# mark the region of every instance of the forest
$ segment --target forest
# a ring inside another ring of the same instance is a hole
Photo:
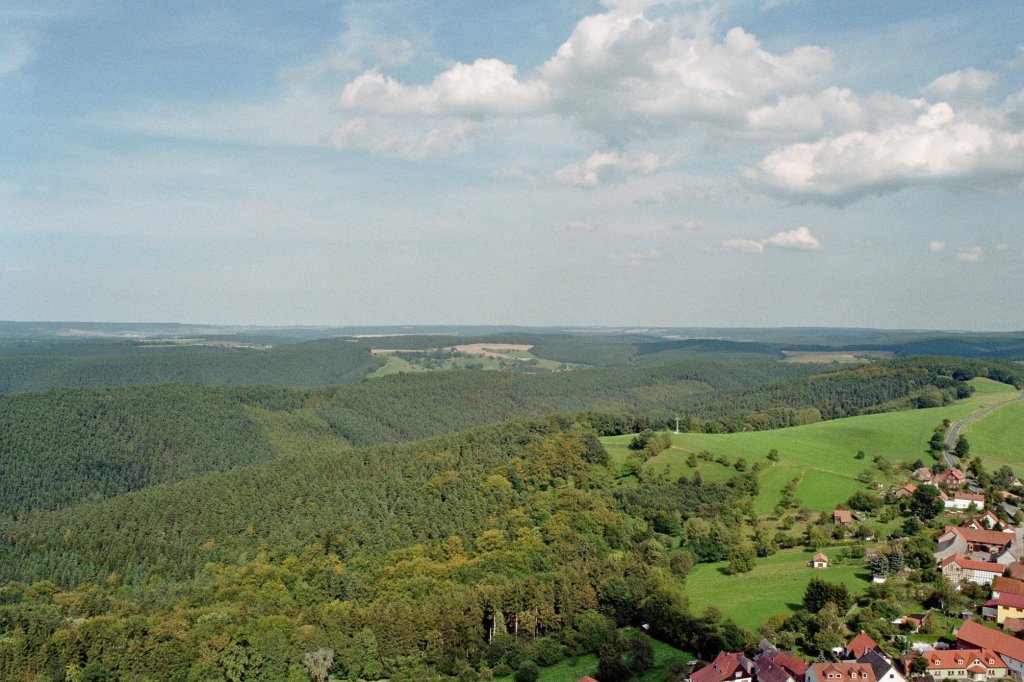
[[[850,365],[781,363],[773,350],[728,342],[653,345],[640,354],[636,345],[582,341],[578,350],[556,335],[534,350],[580,366],[565,372],[438,371],[311,386],[192,381],[8,393],[0,398],[0,675],[11,680],[193,680],[490,679],[575,656],[596,655],[608,679],[627,679],[644,654],[643,623],[662,641],[694,654],[744,646],[753,637],[722,614],[691,612],[682,588],[694,564],[743,558],[762,549],[739,531],[751,516],[764,464],[730,466],[725,478],[632,474],[610,455],[598,436],[637,433],[634,454],[642,463],[668,446],[655,432],[680,418],[681,429],[709,433],[774,429],[874,412],[950,405],[971,395],[975,376],[1024,385],[1021,365],[987,358],[913,357]],[[352,344],[331,339],[316,350],[336,349],[343,365]],[[408,340],[433,348],[436,336]],[[323,369],[302,365],[307,377]]]

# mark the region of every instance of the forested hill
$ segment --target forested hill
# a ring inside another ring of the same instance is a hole
[[[45,392],[0,396],[0,517],[36,509],[57,509],[83,500],[103,498],[152,485],[271,459],[276,454],[264,432],[234,396],[197,386],[166,385],[99,389],[62,389]]]
[[[37,390],[60,387],[85,387],[118,386],[172,382],[217,386],[241,385],[320,386],[350,383],[361,379],[384,364],[384,360],[371,354],[368,347],[342,339],[326,339],[301,343],[289,343],[264,349],[245,344],[239,347],[156,345],[128,342],[63,342],[41,341],[0,343],[0,393]]]

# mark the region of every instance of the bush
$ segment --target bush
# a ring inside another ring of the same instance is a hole
[[[537,664],[531,660],[527,660],[522,662],[516,671],[514,677],[515,682],[536,682],[540,675],[540,670]]]
[[[543,667],[548,667],[557,663],[563,659],[565,655],[564,649],[559,642],[549,637],[541,637],[535,639],[533,642],[536,653],[536,660],[539,665]]]

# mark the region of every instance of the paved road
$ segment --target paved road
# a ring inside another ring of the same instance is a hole
[[[962,427],[1012,402],[1024,400],[1024,390],[1017,397],[985,408],[974,413],[956,422],[952,423],[946,438],[944,455],[946,462],[949,467],[957,466],[956,458],[953,452],[956,440]]]

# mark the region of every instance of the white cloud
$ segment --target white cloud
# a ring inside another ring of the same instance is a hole
[[[728,250],[756,253],[765,252],[766,240],[729,239],[723,243],[724,248]]]
[[[1003,130],[988,123],[957,114],[947,102],[925,107],[913,121],[894,125],[873,132],[855,131],[809,143],[798,143],[780,148],[765,157],[757,168],[745,170],[747,178],[769,190],[786,196],[842,204],[872,193],[889,193],[909,185],[971,178],[975,176],[1014,177],[1024,174],[1024,132]]]
[[[661,253],[654,249],[650,249],[640,252],[631,252],[624,254],[613,254],[608,256],[608,260],[610,264],[622,267],[638,268],[649,262],[661,258]]]
[[[679,223],[672,225],[672,229],[676,231],[691,232],[696,232],[700,230],[698,223],[693,218]]]
[[[654,153],[634,154],[622,154],[615,152],[595,152],[582,163],[567,165],[557,170],[554,175],[555,179],[563,183],[584,187],[595,187],[601,184],[623,180],[636,175],[649,175],[657,171],[662,164],[661,159]]]
[[[946,242],[942,241],[933,241],[929,243],[929,249],[933,252],[941,252],[945,250],[946,246]]]
[[[998,78],[995,73],[974,68],[967,68],[945,74],[937,78],[922,90],[926,93],[941,99],[949,99],[969,97],[976,97],[986,92],[997,82]]]
[[[976,246],[957,253],[957,260],[966,263],[976,263],[981,261],[983,252],[981,247]]]
[[[766,241],[767,245],[779,248],[803,250],[821,250],[823,247],[819,240],[811,234],[810,230],[804,225],[793,230],[779,233],[770,237]]]
[[[549,96],[547,85],[537,80],[525,82],[516,79],[517,67],[495,59],[479,59],[470,64],[458,63],[436,77],[428,86],[406,86],[376,70],[365,71],[344,87],[339,102],[344,110],[366,113],[480,116],[506,114],[523,114],[537,111]]]
[[[723,246],[728,250],[756,253],[762,253],[768,248],[775,248],[795,250],[822,250],[824,245],[815,237],[805,225],[792,230],[780,232],[770,237],[758,240],[740,239],[731,239],[724,242]]]
[[[5,30],[0,32],[0,78],[18,72],[33,62],[37,58],[38,53],[28,32],[19,30]]]

